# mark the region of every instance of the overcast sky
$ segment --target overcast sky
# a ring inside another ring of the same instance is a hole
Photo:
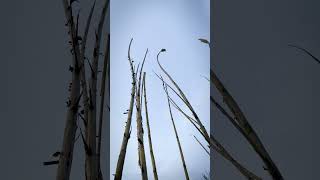
[[[161,54],[160,61],[185,92],[209,131],[209,83],[201,75],[209,77],[209,48],[198,41],[197,38],[210,38],[209,20],[209,0],[197,0],[185,1],[181,0],[149,1],[138,1],[122,0],[118,1],[111,1],[111,73],[111,147],[110,160],[111,174],[114,173],[120,149],[125,123],[127,116],[123,114],[129,105],[131,89],[131,75],[127,58],[128,46],[131,38],[134,38],[131,50],[132,57],[136,63],[141,62],[147,47],[149,51],[144,69],[147,74],[146,79],[148,106],[155,158],[160,179],[184,179],[183,169],[170,117],[165,94],[162,89],[162,83],[152,72],[161,73],[156,61],[156,55],[163,47],[168,51]],[[198,139],[203,139],[189,122],[173,108],[173,113],[184,153],[191,180],[202,178],[202,174],[208,173],[210,168],[209,157],[194,139],[192,135],[197,135]],[[128,147],[124,170],[123,179],[130,180],[141,179],[138,163],[135,114],[133,115],[132,134]],[[148,175],[152,179],[152,171],[147,137],[145,132],[145,150],[147,159]]]

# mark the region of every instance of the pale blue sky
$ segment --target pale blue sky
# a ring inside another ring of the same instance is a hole
[[[135,62],[142,61],[146,48],[150,48],[144,69],[148,73],[146,78],[148,105],[155,157],[159,176],[160,179],[184,179],[183,169],[169,113],[165,94],[162,89],[162,84],[153,73],[153,69],[157,74],[161,72],[156,62],[156,55],[162,47],[168,50],[160,56],[160,61],[181,87],[184,91],[205,125],[209,131],[210,104],[209,99],[209,83],[200,75],[209,76],[209,48],[196,39],[201,38],[210,39],[209,32],[209,0],[191,0],[187,1],[177,0],[145,1],[116,0],[111,2],[111,85],[111,137],[110,162],[111,174],[114,174],[121,143],[127,115],[122,113],[129,107],[131,84],[131,77],[127,55],[128,46],[130,39],[135,38],[132,44],[131,55]],[[189,122],[173,108],[173,114],[180,137],[187,165],[191,179],[200,179],[203,173],[209,173],[209,157],[197,143],[191,135],[196,135],[204,143],[203,139]],[[132,180],[141,179],[138,163],[135,113],[132,124],[133,130],[128,146],[123,176],[123,180]],[[144,137],[148,171],[148,175],[152,180],[152,173],[148,142],[146,136]]]

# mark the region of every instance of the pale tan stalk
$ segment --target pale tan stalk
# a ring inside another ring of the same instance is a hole
[[[124,133],[121,147],[117,163],[116,171],[115,173],[114,180],[121,180],[122,178],[123,168],[125,160],[127,147],[129,139],[130,139],[131,131],[132,116],[133,112],[134,102],[136,91],[136,73],[135,73],[132,61],[130,54],[132,39],[131,39],[128,50],[128,59],[130,66],[131,74],[132,78],[132,82],[131,95],[129,108],[127,114],[128,114],[126,124]]]
[[[108,38],[105,51],[104,63],[101,81],[101,85],[100,96],[101,96],[100,103],[99,125],[98,126],[98,138],[97,161],[98,170],[99,176],[99,180],[102,180],[102,175],[100,163],[101,161],[101,148],[102,134],[103,118],[105,106],[104,107],[105,93],[105,88],[107,79],[108,77],[108,82],[110,78],[109,76],[107,77],[108,72],[108,68],[110,65],[110,36],[109,34],[107,38]]]
[[[283,180],[283,178],[280,171],[276,165],[271,158],[271,157],[264,146],[262,142],[255,131],[250,124],[242,111],[237,103],[228,91],[224,86],[213,70],[214,69],[210,69],[210,81],[216,88],[222,97],[224,102],[228,107],[234,116],[236,118],[232,118],[211,96],[210,99],[215,105],[231,122],[244,136],[256,152],[260,157],[264,163],[266,167],[264,168],[267,170],[274,180]],[[292,45],[288,45],[297,48],[303,51],[313,58],[316,62],[320,63],[320,61],[308,51],[300,47]],[[209,45],[209,49],[211,47],[209,41],[200,39],[199,40]]]
[[[172,124],[174,129],[175,135],[177,142],[179,150],[180,155],[182,162],[185,176],[186,180],[189,180],[189,176],[186,164],[184,157],[183,151],[181,145],[178,133],[176,127],[172,113],[171,108],[169,96],[166,86],[164,84],[164,90],[166,93],[168,104],[170,116]]]
[[[79,45],[77,37],[77,30],[73,18],[71,5],[69,4],[67,0],[62,0],[63,5],[69,33],[70,37],[70,41],[72,45],[72,49],[73,57],[72,64],[74,69],[72,72],[72,84],[70,94],[70,104],[68,106],[65,129],[64,130],[64,134],[62,146],[60,153],[58,168],[57,169],[56,180],[69,180],[73,157],[74,144],[75,140],[75,136],[77,128],[77,122],[78,106],[80,95],[80,69],[79,65],[80,53]]]
[[[81,58],[80,56],[81,64],[81,70],[80,74],[81,78],[81,85],[83,93],[83,99],[82,97],[83,103],[83,107],[84,107],[83,111],[84,115],[84,125],[87,126],[88,121],[89,103],[88,91],[87,87],[87,83],[85,65],[86,46],[87,39],[89,30],[91,23],[92,18],[95,6],[95,2],[97,1],[94,1],[88,17],[87,20],[84,34],[82,38],[81,51]],[[85,128],[85,133],[87,137],[87,128]]]
[[[198,140],[196,136],[193,136],[198,143],[204,150],[209,156],[210,154],[209,152],[202,143]]]
[[[227,160],[233,164],[247,179],[254,180],[261,180],[261,178],[257,176],[253,173],[248,170],[242,165],[232,157],[228,151],[223,147],[219,141],[215,139],[213,135],[211,135],[208,143],[208,140],[207,143],[210,144],[210,147],[221,155]],[[198,131],[203,137],[205,137],[204,133],[201,130],[196,123],[194,119],[186,114],[172,99],[172,98],[169,97],[170,101],[178,111],[180,111],[192,124]]]
[[[145,153],[143,136],[144,134],[142,120],[142,116],[141,93],[141,80],[142,72],[144,64],[148,52],[148,48],[147,50],[144,57],[142,65],[140,69],[138,84],[136,95],[136,112],[137,130],[138,148],[139,166],[141,170],[141,172],[142,180],[146,180],[148,179],[147,170]]]
[[[252,127],[236,102],[233,98],[216,75],[212,69],[210,71],[210,75],[211,81],[215,86],[223,98],[224,103],[227,105],[230,110],[234,115],[238,126],[235,127],[240,127],[241,129],[240,131],[248,141],[265,164],[266,168],[274,180],[282,180],[283,178],[279,170],[271,158],[261,141],[256,133]]]
[[[98,29],[96,33],[96,39],[94,48],[93,53],[93,57],[91,65],[91,77],[89,83],[89,111],[88,115],[87,134],[86,140],[89,147],[90,152],[88,154],[87,152],[86,161],[86,170],[87,180],[97,180],[98,176],[97,157],[97,150],[96,135],[97,129],[96,125],[97,109],[96,103],[97,93],[97,80],[98,66],[98,62],[100,54],[100,43],[102,36],[102,32],[105,18],[106,14],[109,4],[109,0],[106,0],[102,10],[98,26]]]
[[[160,53],[166,51],[163,49],[158,53],[157,57],[157,61],[161,69],[166,75],[170,80],[174,86],[177,90],[176,92],[173,88],[171,88],[178,96],[189,109],[192,113],[193,117],[193,119],[180,109],[182,108],[177,108],[178,107],[175,102],[175,106],[175,107],[186,116],[187,118],[199,132],[205,139],[210,146],[212,148],[226,159],[232,163],[245,177],[249,179],[260,180],[261,178],[257,176],[253,173],[248,170],[234,159],[223,147],[211,134],[210,138],[209,136],[201,121],[196,113],[193,108],[191,104],[183,92],[167,71],[162,67],[160,63],[158,58]],[[162,81],[165,86],[169,85],[162,79],[164,78],[159,77]],[[169,98],[171,102],[174,102],[171,98]]]
[[[143,87],[145,107],[145,112],[147,127],[148,133],[148,137],[151,160],[153,169],[154,180],[158,180],[158,176],[157,171],[155,159],[153,149],[152,143],[151,132],[149,121],[148,109],[147,102],[146,84],[146,74],[144,71],[143,78],[143,83],[142,85]]]

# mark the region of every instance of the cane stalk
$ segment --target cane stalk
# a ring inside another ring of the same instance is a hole
[[[153,169],[154,179],[157,180],[158,180],[158,176],[157,171],[155,159],[153,149],[152,143],[151,132],[149,121],[148,109],[147,100],[146,83],[146,74],[144,71],[143,78],[143,83],[142,85],[143,87],[145,107],[145,113],[147,126],[148,134],[148,138],[151,160]]]

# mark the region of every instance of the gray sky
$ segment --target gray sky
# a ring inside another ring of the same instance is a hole
[[[203,37],[209,39],[209,0],[193,1],[188,2],[180,0],[170,1],[139,1],[135,2],[122,0],[123,1],[112,1],[111,6],[111,78],[111,149],[110,160],[111,174],[114,173],[121,144],[125,123],[127,116],[123,114],[129,105],[131,89],[131,75],[127,58],[128,45],[131,38],[134,38],[131,54],[135,62],[141,62],[147,47],[149,51],[144,69],[147,73],[146,79],[150,121],[155,155],[159,177],[161,179],[184,179],[183,169],[168,110],[166,96],[162,89],[162,84],[153,73],[153,69],[157,74],[161,72],[156,62],[156,55],[162,47],[168,50],[160,56],[160,60],[184,91],[193,105],[209,131],[209,83],[201,75],[209,76],[209,49],[196,39]],[[193,138],[193,134],[197,135],[200,140],[202,139],[186,119],[173,109],[173,113],[185,156],[187,166],[191,179],[200,179],[204,173],[209,172],[209,157]],[[132,180],[141,178],[138,164],[136,130],[135,115],[133,115],[132,134],[128,147],[124,170],[123,178]],[[145,136],[145,143],[149,178],[153,177],[152,172],[147,137]]]

